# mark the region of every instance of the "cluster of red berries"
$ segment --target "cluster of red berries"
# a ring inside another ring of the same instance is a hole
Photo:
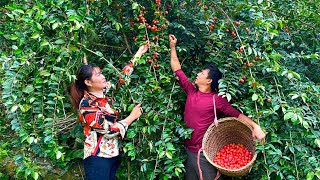
[[[225,146],[217,153],[213,160],[213,162],[222,167],[231,170],[235,170],[245,166],[252,160],[253,155],[244,145],[240,144],[233,144],[233,143]]]

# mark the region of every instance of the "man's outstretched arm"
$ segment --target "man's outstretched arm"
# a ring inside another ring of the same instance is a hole
[[[169,37],[170,46],[171,52],[171,62],[170,60],[171,67],[173,72],[177,72],[176,71],[181,69],[181,65],[177,56],[176,50],[176,46],[177,40],[175,36],[170,34]]]

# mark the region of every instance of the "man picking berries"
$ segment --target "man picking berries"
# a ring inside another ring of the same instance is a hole
[[[258,125],[248,117],[232,107],[230,103],[224,98],[218,95],[218,81],[222,78],[222,74],[214,64],[209,64],[202,71],[197,74],[197,77],[194,83],[190,82],[185,74],[182,70],[176,51],[177,38],[173,35],[169,35],[169,39],[171,52],[171,67],[177,78],[180,85],[183,89],[187,96],[184,113],[184,120],[186,121],[186,125],[194,130],[191,135],[191,139],[185,140],[186,149],[188,158],[186,164],[186,180],[195,180],[199,179],[199,175],[197,163],[197,154],[201,147],[203,138],[209,126],[213,123],[215,118],[214,107],[214,101],[215,103],[215,107],[218,114],[223,114],[228,117],[235,117],[246,121],[253,129],[253,137],[262,140],[265,138],[265,134],[259,125]],[[201,152],[200,159],[200,164],[204,180],[210,179],[211,180],[216,176],[217,171],[213,165],[208,162]]]

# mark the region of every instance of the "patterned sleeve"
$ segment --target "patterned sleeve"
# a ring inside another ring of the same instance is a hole
[[[96,102],[93,100],[84,98],[81,102],[80,107],[80,121],[86,125],[91,127],[92,128],[96,131],[102,134],[107,138],[111,138],[116,136],[120,134],[122,138],[123,138],[125,134],[128,127],[125,123],[121,122],[117,122],[117,119],[115,114],[109,113],[110,111],[106,108],[102,109],[95,106]]]

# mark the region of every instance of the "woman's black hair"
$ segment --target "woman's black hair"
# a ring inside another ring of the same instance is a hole
[[[93,69],[97,67],[99,67],[98,66],[91,64],[87,64],[89,65],[82,65],[80,68],[77,73],[76,80],[74,83],[72,83],[70,91],[71,95],[71,101],[73,106],[75,110],[78,109],[79,105],[80,102],[83,97],[84,93],[84,91],[87,91],[88,89],[84,81],[86,80],[90,80],[92,76]]]
[[[218,81],[222,78],[222,74],[218,68],[217,68],[215,64],[211,63],[206,65],[206,67],[204,68],[209,70],[207,79],[212,79],[211,88],[212,91],[214,92],[218,92],[218,88],[219,84]]]

